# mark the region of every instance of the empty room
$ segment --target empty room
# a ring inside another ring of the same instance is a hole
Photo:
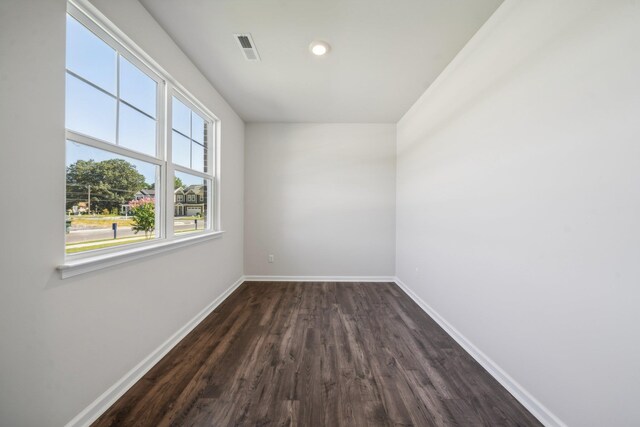
[[[0,263],[0,427],[211,426],[475,426],[628,427],[640,425],[640,11],[639,0],[0,0],[1,179],[4,184]]]

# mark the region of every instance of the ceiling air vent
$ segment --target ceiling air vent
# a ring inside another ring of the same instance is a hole
[[[257,50],[253,41],[250,34],[246,33],[247,34],[234,34],[235,37],[241,49],[246,60],[251,61],[260,61],[260,58],[258,54]]]

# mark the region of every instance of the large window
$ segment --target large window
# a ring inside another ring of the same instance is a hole
[[[67,19],[66,84],[66,254],[74,257],[98,250],[116,252],[129,245],[144,245],[162,239],[171,240],[195,233],[206,233],[214,230],[214,191],[216,187],[216,162],[215,119],[194,98],[176,86],[171,79],[142,60],[73,5],[69,5]]]

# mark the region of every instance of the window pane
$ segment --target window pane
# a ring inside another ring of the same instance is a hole
[[[159,180],[159,166],[111,153],[71,141],[67,141],[66,160],[66,204],[67,216],[66,253],[75,253],[128,244],[137,243],[156,238],[155,225],[157,221],[157,214],[155,210],[155,189]],[[114,237],[113,224],[116,224],[116,232]]]
[[[173,163],[186,167],[190,167],[190,140],[173,130],[172,135],[172,153]]]
[[[181,172],[175,172],[174,211],[174,234],[180,235],[185,233],[206,230],[210,228],[207,219],[207,193],[208,189],[211,185],[211,180],[205,179]]]
[[[156,95],[157,83],[125,58],[120,55],[120,98],[124,100],[155,118],[156,116]]]
[[[192,112],[192,131],[191,138],[203,145],[205,141],[205,122],[203,118],[202,118],[197,114]]]
[[[116,91],[116,52],[108,45],[71,16],[67,14],[67,37],[66,60],[66,68],[74,72],[107,91],[115,95]]]
[[[201,172],[205,172],[205,147],[192,141],[192,164],[191,168],[197,171]]]
[[[156,155],[156,121],[146,116],[121,102],[120,106],[119,135],[118,144],[131,149],[137,151],[154,156]]]
[[[67,73],[66,82],[66,127],[71,130],[91,136],[108,142],[115,143],[116,116],[116,100],[110,96],[102,92],[71,75]]]
[[[172,128],[177,131],[190,138],[190,123],[191,121],[190,116],[192,111],[176,98],[173,96],[172,105]]]

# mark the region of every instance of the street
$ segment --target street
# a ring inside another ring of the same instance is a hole
[[[74,230],[73,227],[70,232],[66,235],[66,244],[80,243],[90,241],[110,239],[113,239],[113,231],[111,228],[89,229]],[[178,231],[183,232],[193,230],[195,231],[195,220],[191,219],[176,219],[174,222],[174,231]],[[144,232],[139,232],[136,234],[132,231],[130,226],[119,226],[117,232],[117,238],[131,237],[136,236],[144,236]],[[198,229],[201,230],[206,227],[206,223],[204,219],[198,220]]]

